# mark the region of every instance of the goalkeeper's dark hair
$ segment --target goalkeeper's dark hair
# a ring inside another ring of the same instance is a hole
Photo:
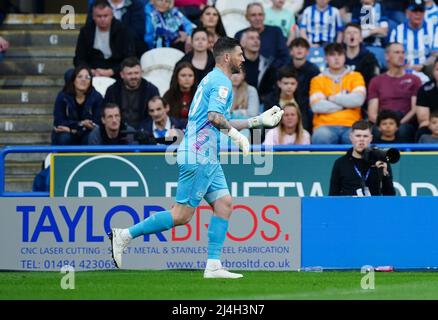
[[[372,128],[373,124],[367,120],[358,120],[360,121],[356,121],[352,126],[352,131],[357,130],[370,130],[372,133]]]
[[[231,53],[236,47],[240,47],[240,43],[236,39],[228,37],[220,37],[214,45],[213,50],[213,54],[216,61],[220,57],[226,53]]]

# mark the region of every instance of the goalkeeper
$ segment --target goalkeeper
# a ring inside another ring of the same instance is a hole
[[[222,168],[219,162],[220,140],[220,133],[226,133],[231,139],[242,151],[245,156],[250,152],[250,145],[248,139],[238,131],[247,128],[255,128],[265,126],[272,127],[277,125],[281,119],[283,111],[276,106],[256,117],[245,120],[227,120],[233,99],[232,92],[232,84],[230,78],[233,73],[239,73],[244,61],[243,52],[237,40],[223,36],[215,44],[213,50],[216,63],[216,67],[203,79],[198,87],[189,111],[188,124],[184,138],[178,149],[177,158],[179,173],[176,198],[176,204],[169,210],[156,213],[143,221],[127,229],[113,228],[110,235],[113,258],[118,269],[122,266],[122,257],[123,251],[131,240],[140,236],[164,231],[189,222],[203,198],[211,205],[214,211],[208,229],[208,258],[203,278],[242,278],[241,274],[230,272],[222,267],[220,259],[222,249],[228,228],[228,222],[232,212],[232,201]]]

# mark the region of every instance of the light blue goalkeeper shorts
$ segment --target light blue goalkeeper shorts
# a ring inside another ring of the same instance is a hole
[[[224,174],[221,166],[218,162],[217,164],[178,164],[179,170],[179,175],[177,187],[176,198],[177,203],[189,206],[194,208],[198,207],[203,198],[210,204],[222,197],[230,194],[228,188]]]

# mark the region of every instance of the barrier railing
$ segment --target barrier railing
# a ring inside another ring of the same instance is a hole
[[[114,153],[161,152],[173,152],[177,150],[177,146],[151,145],[137,145],[117,146],[112,146],[8,146],[0,150],[0,197],[49,197],[49,192],[9,192],[5,191],[6,161],[6,156],[15,153],[73,153],[82,152]],[[252,145],[252,152],[258,152],[269,151],[278,152],[299,151],[303,152],[307,151],[312,152],[322,151],[322,152],[345,151],[352,147],[349,145],[280,145],[276,146]],[[396,148],[402,151],[408,152],[415,151],[438,151],[438,144],[381,144],[379,148]],[[221,151],[239,151],[233,147],[228,149],[224,149]]]

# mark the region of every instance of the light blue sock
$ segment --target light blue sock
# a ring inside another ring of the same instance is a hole
[[[167,230],[174,226],[173,218],[170,211],[162,211],[150,216],[146,219],[135,225],[129,228],[129,232],[133,239],[141,235],[145,235]]]
[[[228,227],[228,220],[216,216],[212,216],[208,229],[208,259],[215,259],[220,260],[221,253],[226,234]]]

